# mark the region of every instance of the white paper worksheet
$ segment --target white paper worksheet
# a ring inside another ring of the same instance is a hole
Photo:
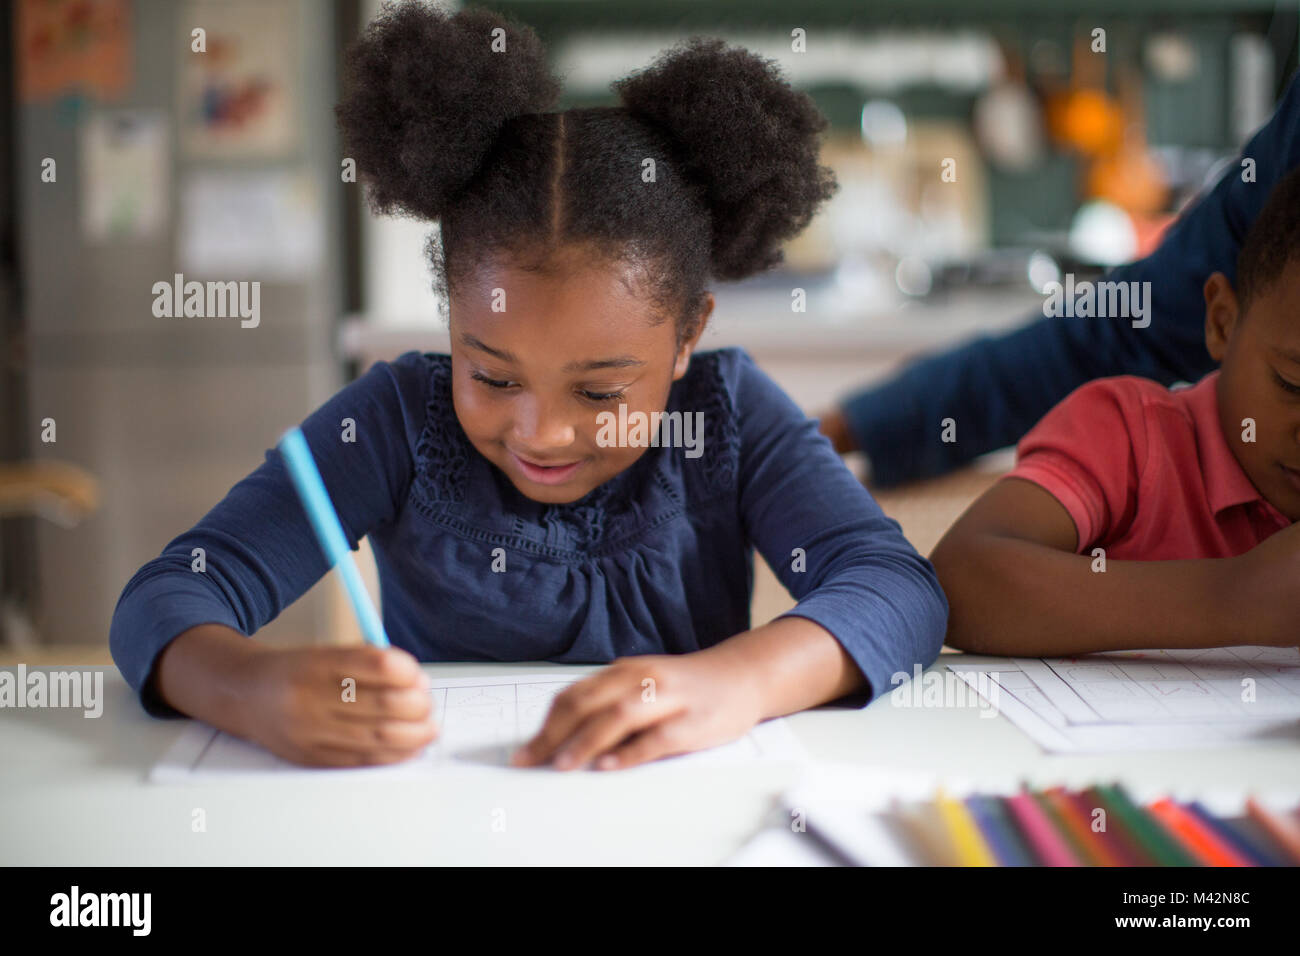
[[[555,694],[587,675],[533,673],[494,677],[434,678],[432,691],[440,736],[421,756],[398,765],[340,769],[303,767],[284,761],[260,747],[193,720],[149,774],[151,783],[203,782],[242,776],[306,774],[351,779],[359,775],[420,776],[459,770],[528,772],[508,767],[509,754],[540,730]],[[737,741],[704,751],[665,759],[639,768],[744,762],[760,760],[802,760],[806,754],[783,718],[761,723]]]
[[[945,665],[975,688],[980,671],[996,684],[998,709],[1049,752],[1074,752],[1213,747],[1247,740],[1300,738],[1300,649],[1257,646],[1203,649],[1126,651],[1067,658],[1038,659],[962,657]]]

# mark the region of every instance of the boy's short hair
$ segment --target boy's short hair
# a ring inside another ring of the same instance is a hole
[[[1241,309],[1245,310],[1251,300],[1279,279],[1288,263],[1294,259],[1300,262],[1300,166],[1292,170],[1275,185],[1258,217],[1248,232],[1238,255],[1236,291]]]

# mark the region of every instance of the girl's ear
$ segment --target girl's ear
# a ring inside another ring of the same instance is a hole
[[[1205,320],[1205,335],[1207,351],[1216,362],[1221,362],[1226,352],[1228,343],[1239,320],[1239,303],[1232,285],[1222,272],[1215,272],[1205,282],[1203,293],[1206,305]]]
[[[707,324],[715,305],[715,300],[712,293],[706,293],[704,304],[698,316],[693,334],[679,345],[674,365],[672,380],[677,381],[683,377],[688,369],[690,358]]]

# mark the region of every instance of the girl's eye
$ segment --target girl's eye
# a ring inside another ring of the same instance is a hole
[[[505,389],[516,383],[507,380],[499,380],[490,378],[477,371],[475,371],[470,374],[472,378],[493,388],[500,389]]]
[[[1276,381],[1279,386],[1288,392],[1293,394],[1300,395],[1300,386],[1285,379],[1274,370],[1274,376]]]
[[[585,399],[595,402],[608,402],[620,399],[625,396],[625,391],[621,391],[601,393],[582,390],[581,393]]]

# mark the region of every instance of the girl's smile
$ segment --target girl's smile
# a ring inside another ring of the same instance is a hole
[[[573,503],[634,464],[646,452],[644,446],[598,442],[601,413],[625,404],[629,413],[652,414],[664,411],[673,382],[685,375],[698,334],[679,343],[677,322],[656,312],[638,293],[636,272],[625,264],[605,262],[571,246],[552,251],[542,267],[523,268],[505,256],[484,263],[462,293],[452,297],[450,321],[454,406],[460,424],[475,449],[504,473],[524,496],[543,503]],[[714,303],[710,295],[697,330],[702,330]]]
[[[584,463],[583,459],[566,463],[544,463],[524,457],[512,449],[507,449],[510,453],[526,478],[539,484],[554,486],[562,485],[571,480]]]

